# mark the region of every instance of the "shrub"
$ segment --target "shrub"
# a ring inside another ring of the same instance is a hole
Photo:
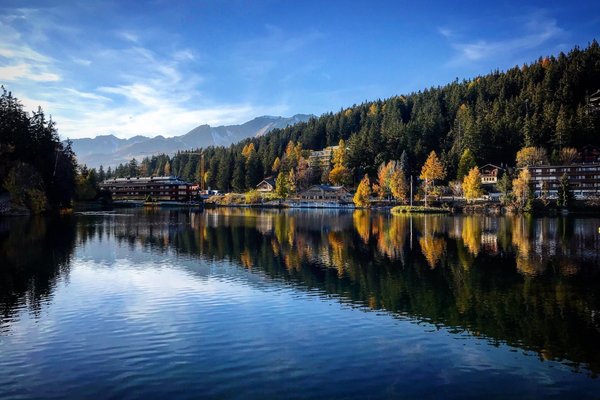
[[[256,190],[251,190],[245,194],[245,203],[248,204],[257,204],[261,202],[262,198],[261,199],[261,194]]]
[[[43,186],[42,180],[36,169],[29,164],[18,162],[9,172],[4,181],[4,188],[10,193],[12,202],[16,205],[25,207],[34,213],[40,213],[46,210],[47,204],[47,200]]]

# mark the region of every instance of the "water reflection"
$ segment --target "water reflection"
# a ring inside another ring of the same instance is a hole
[[[537,352],[541,359],[563,360],[578,368],[582,365],[594,374],[600,372],[599,268],[600,238],[597,232],[599,219],[509,217],[441,216],[406,217],[357,211],[260,211],[249,209],[225,209],[202,212],[145,210],[103,215],[82,215],[75,218],[16,220],[2,223],[0,243],[3,279],[0,287],[4,324],[10,325],[10,316],[25,303],[34,313],[50,295],[54,282],[60,276],[68,277],[69,259],[76,243],[82,247],[107,240],[136,252],[173,252],[177,255],[208,260],[232,260],[242,267],[291,284],[303,289],[316,290],[371,309],[385,310],[400,317],[407,316]]]
[[[2,312],[2,319],[0,323],[0,332],[4,329],[5,321],[11,321],[16,311],[24,308],[29,310],[34,316],[39,315],[43,303],[50,300],[57,279],[67,279],[76,236],[75,221],[71,218],[51,218],[33,217],[28,219],[14,218],[0,220],[0,305]]]

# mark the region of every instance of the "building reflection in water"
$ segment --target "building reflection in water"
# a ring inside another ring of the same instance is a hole
[[[409,317],[537,352],[541,358],[562,360],[583,366],[594,374],[600,372],[600,321],[598,315],[600,308],[600,238],[597,232],[599,219],[462,216],[395,216],[361,210],[353,211],[302,210],[292,211],[241,209],[220,209],[201,212],[173,210],[138,210],[102,215],[84,215],[60,220],[38,219],[0,224],[2,261],[2,312],[5,321],[26,303],[34,313],[45,299],[51,298],[53,282],[62,276],[67,278],[72,254],[76,246],[90,246],[107,241],[128,249],[133,258],[137,252],[172,252],[205,262],[213,260],[232,260],[242,267],[291,284],[302,290],[318,291],[367,308],[387,311],[400,318]],[[20,243],[26,244],[32,251],[22,252]]]

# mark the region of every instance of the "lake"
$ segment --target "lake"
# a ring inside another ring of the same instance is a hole
[[[199,211],[133,209],[55,217],[0,219],[0,398],[406,398],[555,397],[598,398],[600,387],[600,218],[572,217],[393,216],[385,213],[362,211],[224,209]]]

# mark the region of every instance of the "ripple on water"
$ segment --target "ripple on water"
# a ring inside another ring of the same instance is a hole
[[[347,271],[337,272],[324,262],[310,270],[282,268],[272,274],[267,263],[248,270],[234,261],[218,261],[207,256],[179,254],[171,248],[161,252],[154,245],[118,243],[112,238],[104,235],[100,244],[96,238],[79,244],[67,278],[57,279],[51,289],[53,293],[40,303],[42,311],[30,312],[30,305],[24,300],[0,321],[0,397],[63,397],[66,392],[77,398],[115,397],[321,398],[340,397],[459,397],[488,390],[489,384],[504,394],[518,394],[519,387],[528,393],[558,395],[580,383],[589,394],[595,383],[580,375],[574,377],[563,364],[550,361],[540,362],[535,352],[528,355],[500,343],[476,338],[463,327],[449,328],[424,321],[426,316],[387,311],[383,304],[406,301],[432,307],[429,316],[434,323],[441,306],[432,282],[425,283],[421,289],[430,298],[393,298],[393,287],[379,293],[380,277],[367,268],[355,271],[366,276],[351,276]],[[170,228],[179,229],[188,225],[170,222]],[[134,221],[120,221],[120,230]],[[426,279],[429,270],[417,270]]]

